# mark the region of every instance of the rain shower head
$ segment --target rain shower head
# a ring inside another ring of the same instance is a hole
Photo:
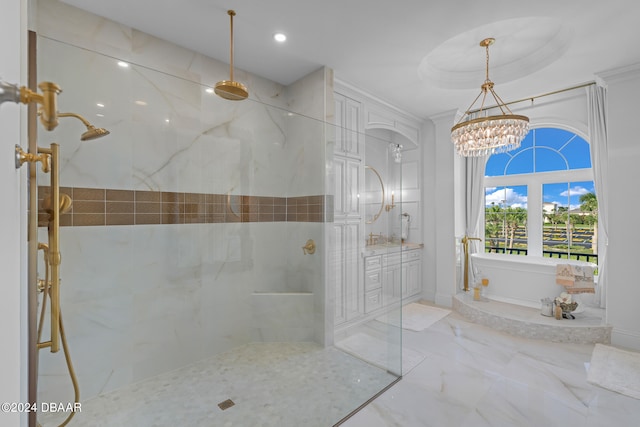
[[[234,77],[233,73],[234,69],[233,54],[233,17],[237,14],[232,10],[228,10],[228,14],[230,18],[230,80],[223,80],[216,83],[214,90],[217,95],[225,99],[237,101],[247,99],[248,95],[248,91],[246,86],[240,82],[234,81]]]
[[[78,114],[74,113],[58,113],[58,117],[73,117],[79,119],[86,127],[88,130],[81,135],[81,141],[86,141],[96,139],[100,137],[108,135],[110,132],[103,128],[97,128],[87,121],[85,118]]]

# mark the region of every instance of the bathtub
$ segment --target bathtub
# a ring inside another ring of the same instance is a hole
[[[596,267],[596,264],[580,261],[543,257],[500,254],[475,253],[470,255],[471,265],[478,274],[475,278],[485,277],[489,279],[489,284],[485,291],[487,296],[494,300],[536,308],[540,308],[540,300],[547,297],[556,298],[565,288],[555,283],[556,264],[570,264]],[[583,297],[584,303],[588,304],[588,296]]]

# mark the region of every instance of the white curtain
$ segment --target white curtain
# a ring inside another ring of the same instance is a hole
[[[481,213],[484,208],[484,187],[485,167],[488,157],[466,157],[462,159],[465,188],[464,186],[465,232],[465,236],[483,238],[478,234],[479,226],[479,220]],[[469,242],[469,254],[478,252],[478,248],[482,246],[480,241],[473,240]],[[475,282],[474,271],[473,265],[470,262],[469,275],[469,286],[472,287]],[[459,121],[463,113],[459,111],[455,119],[455,124]],[[460,264],[464,271],[464,258]],[[462,250],[459,252],[464,257]],[[469,117],[474,118],[475,114]]]
[[[598,259],[598,282],[596,300],[602,309],[606,307],[607,265],[608,229],[608,197],[607,193],[608,185],[608,146],[606,88],[600,85],[592,85],[587,87],[588,121],[590,148],[596,193],[598,204],[598,226],[599,230]]]
[[[483,238],[478,234],[479,226],[479,220],[481,213],[484,208],[484,187],[485,167],[488,157],[467,157],[464,162],[465,178],[465,234],[470,237]],[[469,254],[478,252],[478,248],[482,246],[480,241],[473,240],[469,242]],[[475,282],[475,273],[477,273],[471,264],[469,275],[469,283],[471,287]]]

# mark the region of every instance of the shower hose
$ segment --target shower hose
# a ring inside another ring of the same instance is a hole
[[[80,401],[79,386],[70,355],[62,318],[62,314],[60,311],[59,316],[59,323],[60,337],[65,358],[69,374],[73,385],[74,393],[74,401],[77,405]],[[41,342],[42,331],[44,323],[47,297],[48,294],[50,299],[50,276],[48,258],[46,249],[39,246],[39,249],[45,249],[45,275],[42,306],[39,321],[37,335],[37,343]],[[71,411],[67,417],[58,427],[63,427],[67,425],[75,415],[75,411]],[[40,423],[37,423],[38,427],[42,427]]]

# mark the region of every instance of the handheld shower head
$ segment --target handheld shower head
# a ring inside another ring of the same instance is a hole
[[[58,117],[72,117],[76,118],[82,122],[88,130],[81,135],[81,141],[86,141],[96,139],[100,137],[108,135],[110,132],[103,128],[97,128],[87,121],[85,118],[78,114],[74,113],[58,113]]]
[[[94,126],[89,124],[87,127],[87,131],[82,134],[80,139],[82,140],[80,141],[87,141],[99,138],[107,135],[111,132],[103,128],[97,128]]]
[[[73,203],[71,197],[64,193],[60,193],[59,202],[59,213],[64,214],[68,212],[71,208]],[[52,201],[50,196],[47,196],[43,201],[42,205],[42,209],[50,215],[51,215],[52,211]]]

